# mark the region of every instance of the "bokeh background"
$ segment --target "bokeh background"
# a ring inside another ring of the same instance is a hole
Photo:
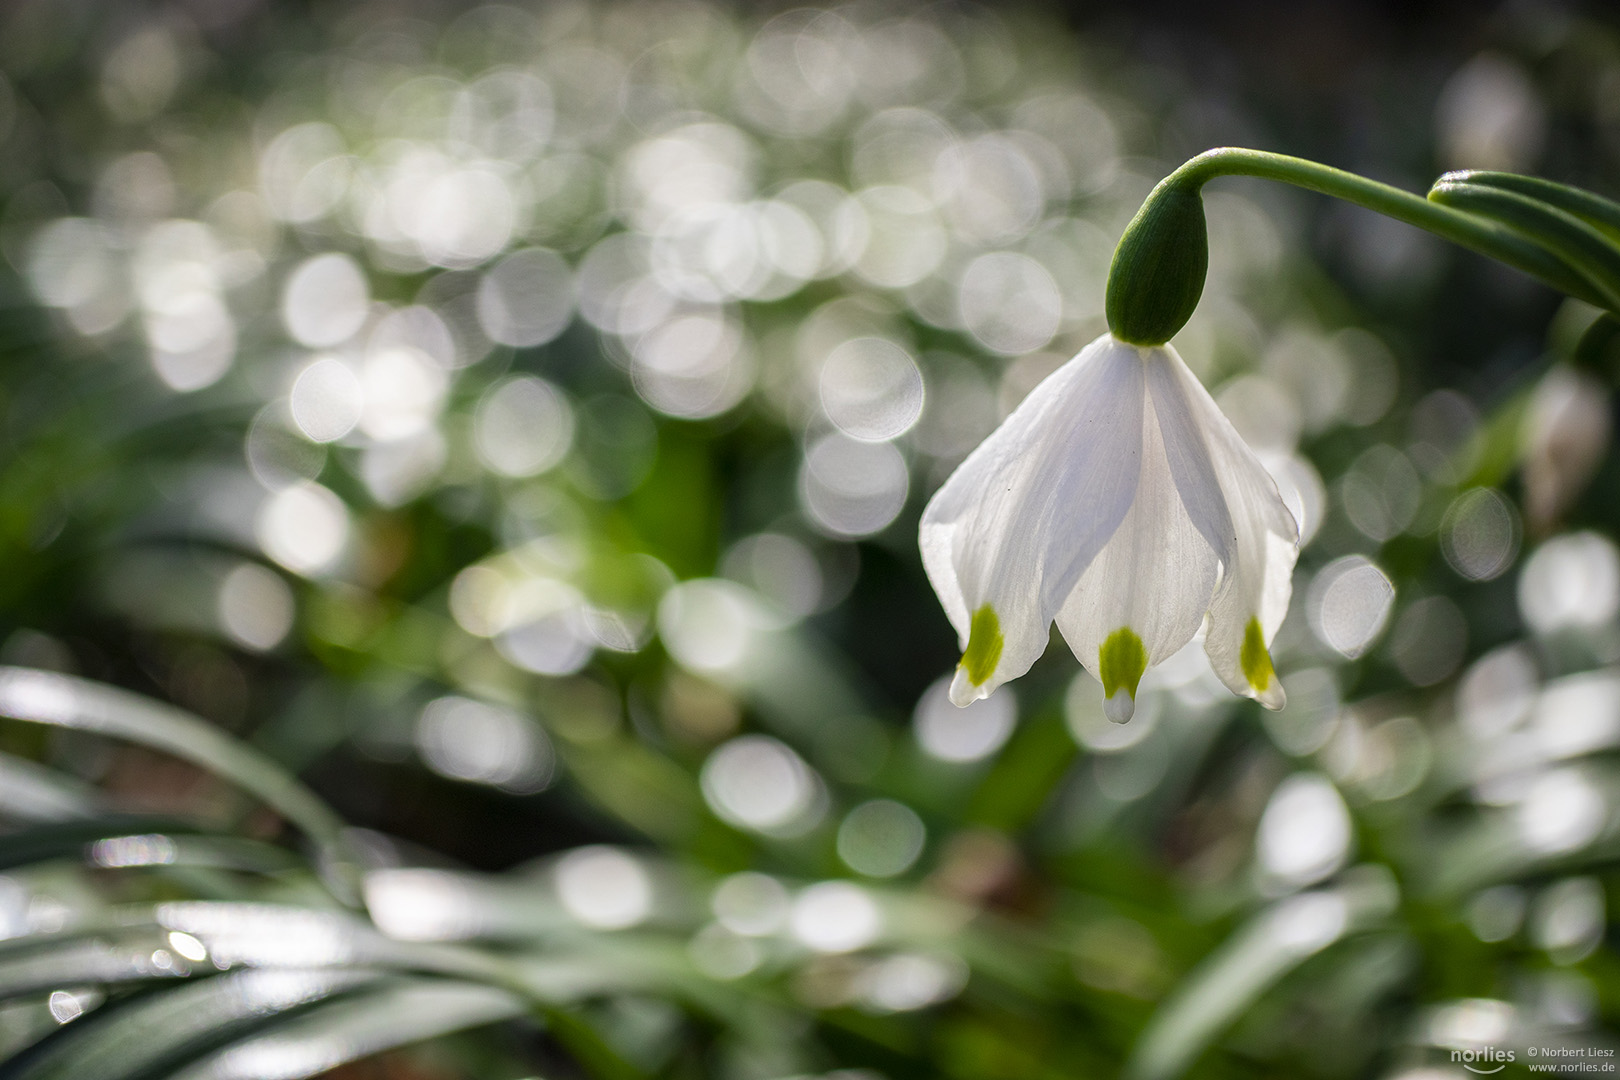
[[[1458,1053],[1613,1045],[1620,984],[1610,925],[1620,852],[1620,562],[1609,357],[1569,362],[1595,311],[1401,225],[1279,187],[1222,179],[1207,191],[1213,264],[1202,304],[1175,344],[1278,479],[1305,536],[1290,613],[1273,652],[1291,704],[1275,715],[1226,694],[1195,645],[1146,679],[1135,720],[1118,727],[1059,638],[1030,675],[965,711],[944,698],[957,644],[923,577],[914,532],[925,499],[1034,384],[1098,334],[1111,246],[1154,182],[1189,155],[1223,143],[1294,152],[1421,191],[1446,168],[1501,167],[1620,193],[1620,21],[1605,4],[1125,6],[861,5],[790,9],[694,3],[14,3],[0,11],[0,715],[0,1075],[75,1077],[724,1077],[1464,1077]]]

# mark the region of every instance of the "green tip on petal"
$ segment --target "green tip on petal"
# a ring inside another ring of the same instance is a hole
[[[1258,617],[1251,617],[1246,627],[1240,653],[1240,662],[1243,673],[1250,686],[1258,693],[1264,693],[1275,679],[1275,674]]]
[[[969,643],[959,664],[973,687],[981,686],[993,675],[1003,650],[1004,638],[999,625],[999,619],[992,605],[987,602],[975,612],[971,620]]]
[[[1134,698],[1139,682],[1147,667],[1147,655],[1141,638],[1128,627],[1121,627],[1109,635],[1099,650],[1099,672],[1105,696],[1105,712],[1110,720],[1116,723],[1124,723],[1134,715]]]

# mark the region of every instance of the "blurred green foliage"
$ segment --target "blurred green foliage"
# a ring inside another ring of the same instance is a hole
[[[1115,727],[1061,641],[1020,683],[963,712],[943,698],[958,651],[914,551],[925,497],[1032,385],[1099,332],[1111,246],[1157,177],[1214,141],[1254,141],[1270,117],[1234,113],[1173,64],[1076,36],[1043,15],[952,6],[749,14],[697,4],[483,7],[32,4],[0,13],[0,567],[0,995],[0,1077],[680,1077],[1455,1076],[1464,1051],[1609,1045],[1620,992],[1607,915],[1620,831],[1620,581],[1609,383],[1569,361],[1594,311],[1386,222],[1240,182],[1210,186],[1210,281],[1177,346],[1276,475],[1306,534],[1291,613],[1273,652],[1291,704],[1273,715],[1226,695],[1195,648],[1147,676],[1135,720]],[[1612,193],[1620,160],[1620,34],[1606,21],[1511,6],[1475,57],[1412,61],[1380,84],[1408,101],[1372,169],[1327,147],[1278,146],[1425,185],[1451,166],[1531,170]]]

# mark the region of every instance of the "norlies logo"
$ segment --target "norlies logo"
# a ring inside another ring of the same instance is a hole
[[[1462,1064],[1464,1068],[1477,1074],[1488,1075],[1499,1072],[1509,1063],[1515,1061],[1515,1051],[1487,1046],[1483,1048],[1462,1050],[1455,1049],[1451,1051],[1451,1062]]]

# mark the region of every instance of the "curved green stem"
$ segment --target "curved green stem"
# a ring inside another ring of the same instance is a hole
[[[1519,269],[1568,294],[1600,306],[1609,306],[1580,270],[1509,227],[1479,216],[1443,205],[1416,194],[1336,168],[1282,154],[1239,148],[1216,148],[1188,160],[1161,182],[1160,188],[1174,187],[1196,191],[1213,178],[1229,175],[1251,176],[1286,183],[1334,197],[1417,227]]]

